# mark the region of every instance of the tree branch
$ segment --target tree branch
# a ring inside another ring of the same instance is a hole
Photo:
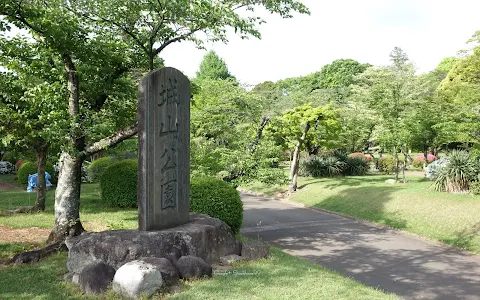
[[[192,31],[188,33],[172,39],[167,41],[160,46],[160,47],[155,50],[153,54],[156,55],[157,55],[165,48],[169,45],[175,42],[183,40],[194,34],[196,32],[200,30],[200,28],[193,30]]]
[[[86,147],[85,154],[91,155],[101,151],[107,148],[115,145],[137,134],[138,130],[138,124],[134,124],[134,125],[124,128],[109,136],[91,145]]]

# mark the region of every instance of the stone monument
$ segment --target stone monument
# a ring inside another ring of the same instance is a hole
[[[187,77],[174,68],[167,67],[152,71],[142,79],[139,85],[138,108],[139,161],[138,180],[138,208],[139,230],[144,231],[158,230],[172,227],[187,223],[189,219],[189,188],[190,172],[189,168],[190,128],[190,83]]]

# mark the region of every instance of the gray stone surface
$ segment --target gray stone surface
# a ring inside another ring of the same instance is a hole
[[[161,289],[163,285],[163,282],[161,272],[151,264],[141,261],[131,261],[118,269],[113,279],[113,288],[115,292],[125,297],[133,299],[137,299],[143,296],[150,296]]]
[[[181,278],[186,279],[201,278],[206,276],[211,277],[212,275],[212,267],[208,264],[202,259],[198,257],[187,255],[189,256],[182,256],[176,263],[176,267],[179,272]]]
[[[107,265],[101,261],[96,261],[91,264],[85,267],[79,274],[79,283],[81,290],[88,294],[95,294],[104,292],[107,290],[113,279],[115,274],[115,269]]]
[[[233,254],[231,255],[225,256],[220,258],[220,263],[224,265],[231,265],[236,262],[240,261],[245,260],[245,258],[235,254]]]
[[[175,266],[167,259],[163,258],[147,257],[139,260],[149,264],[153,266],[161,272],[162,278],[166,286],[174,286],[178,285],[179,279],[179,273]]]
[[[220,220],[206,215],[191,213],[191,222],[177,227],[158,231],[121,230],[100,232],[88,232],[76,237],[69,238],[66,244],[69,250],[67,265],[70,272],[79,273],[86,266],[96,260],[100,260],[116,269],[130,261],[146,257],[166,258],[173,262],[186,255],[191,255],[199,257],[210,263],[218,262],[220,257],[232,254],[239,254],[238,244],[229,226]]]
[[[146,231],[164,229],[187,223],[189,216],[189,207],[190,153],[190,84],[188,78],[179,71],[173,68],[167,67],[152,71],[142,79],[139,85],[138,108],[139,163],[138,184],[139,230]]]
[[[403,299],[411,299],[480,300],[480,256],[467,253],[458,249],[431,242],[425,239],[368,223],[326,212],[305,208],[291,202],[274,200],[247,194],[241,194],[245,210],[242,234],[252,238],[260,238],[292,255],[307,259],[374,287],[399,295]],[[358,192],[358,186],[353,186],[341,191],[353,195]],[[387,196],[384,202],[388,202]]]
[[[260,241],[246,241],[248,242],[243,242],[242,246],[241,255],[242,258],[250,260],[254,260],[258,259],[265,258],[269,255],[269,246],[267,243]]]

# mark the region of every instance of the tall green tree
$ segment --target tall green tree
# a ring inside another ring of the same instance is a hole
[[[384,67],[373,67],[368,69],[357,77],[359,84],[356,91],[359,96],[364,96],[365,100],[374,111],[379,118],[383,141],[384,145],[391,149],[394,156],[395,166],[395,180],[398,181],[399,177],[399,165],[398,152],[403,149],[405,153],[408,137],[408,125],[404,121],[407,112],[413,96],[413,81],[415,69],[409,61],[408,57],[401,48],[395,47],[390,54],[391,65]]]
[[[292,155],[289,178],[290,182],[289,187],[289,192],[292,193],[296,191],[298,174],[300,163],[300,155],[301,151],[306,149],[306,144],[327,145],[331,142],[330,138],[338,133],[340,129],[337,112],[333,110],[332,105],[320,106],[314,107],[310,104],[306,104],[290,110],[285,111],[282,115],[277,117],[268,127],[269,131],[285,149],[291,151]]]
[[[224,80],[229,79],[236,80],[234,76],[230,73],[226,64],[224,60],[217,55],[212,49],[204,57],[200,65],[199,70],[196,74],[196,78],[199,80],[203,80],[207,79],[214,80]]]

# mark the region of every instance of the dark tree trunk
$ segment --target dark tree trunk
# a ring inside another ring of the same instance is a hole
[[[80,220],[79,212],[80,204],[81,167],[83,162],[82,158],[73,157],[68,154],[69,153],[63,152],[60,159],[60,170],[57,187],[55,193],[55,226],[48,239],[48,242],[56,242],[64,240],[68,236],[75,236],[81,234],[84,230]]]
[[[252,154],[254,151],[255,153],[256,147],[260,141],[264,129],[268,122],[270,118],[267,116],[263,116],[260,124],[257,130],[257,134],[255,139],[251,146],[251,150]]]
[[[292,193],[296,191],[297,187],[298,170],[299,170],[300,157],[301,147],[303,143],[310,128],[310,124],[308,122],[305,126],[304,130],[301,137],[297,142],[293,155],[291,164],[290,173],[289,180],[290,178],[290,184],[288,188],[289,193]]]
[[[394,164],[395,178],[395,182],[398,182],[399,176],[399,160],[397,148],[398,147],[394,146]]]
[[[423,166],[423,170],[426,171],[427,166],[428,150],[426,146],[424,146],[424,150],[423,153],[424,157]]]
[[[36,202],[32,210],[42,211],[45,210],[46,194],[46,180],[45,176],[46,166],[46,162],[48,150],[48,144],[44,143],[37,147],[36,151],[37,165],[37,193]]]

